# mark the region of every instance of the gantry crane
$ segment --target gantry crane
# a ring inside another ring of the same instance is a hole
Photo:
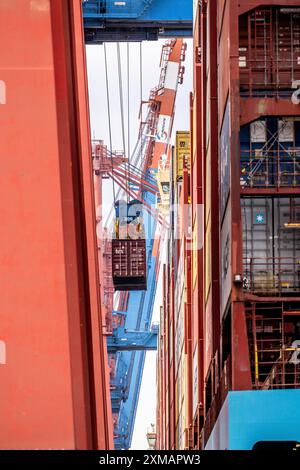
[[[111,270],[111,243],[108,237],[99,236],[98,240],[100,253],[99,262],[103,280],[102,291],[105,307],[104,315],[106,323],[107,345],[109,355],[111,396],[114,419],[114,437],[116,450],[130,447],[142,377],[146,351],[156,349],[158,328],[155,324],[151,325],[152,315],[159,269],[159,239],[155,238],[158,224],[164,227],[168,222],[157,208],[157,202],[161,200],[161,194],[159,194],[161,162],[170,156],[170,144],[178,83],[182,83],[184,68],[182,64],[185,57],[186,44],[180,39],[167,40],[162,49],[160,80],[158,86],[151,90],[147,106],[147,118],[142,122],[138,141],[130,161],[121,154],[110,152],[101,141],[93,144],[93,163],[95,182],[96,206],[101,205],[101,181],[103,177],[111,177],[119,187],[119,195],[127,193],[131,199],[137,199],[143,201],[146,238],[147,262],[147,291],[118,292],[117,299],[113,300],[113,288]],[[109,233],[109,228],[104,226],[105,234]],[[103,233],[101,228],[98,235]]]

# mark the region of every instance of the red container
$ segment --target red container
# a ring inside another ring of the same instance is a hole
[[[145,239],[136,240],[126,239],[120,240],[115,238],[112,242],[112,272],[114,285],[116,290],[147,290],[146,250],[146,243]]]
[[[109,386],[109,372],[105,338],[102,334],[102,299],[100,295],[97,258],[95,206],[91,190],[90,133],[87,96],[87,83],[81,2],[74,0],[63,2],[55,0],[45,2],[26,0],[14,2],[0,2],[0,106],[1,134],[0,209],[1,219],[0,242],[0,318],[0,371],[1,375],[0,412],[0,449],[109,449],[113,447],[113,427]],[[13,157],[21,153],[27,156],[24,166]]]

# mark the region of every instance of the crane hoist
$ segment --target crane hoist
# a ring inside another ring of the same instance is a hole
[[[128,290],[147,290],[146,244],[145,233],[142,212],[142,202],[137,199],[134,199],[129,202],[122,200],[118,200],[115,204],[115,212],[116,210],[114,236],[112,242],[112,273],[115,290],[127,291]]]

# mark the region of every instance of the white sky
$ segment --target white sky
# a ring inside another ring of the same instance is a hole
[[[104,59],[104,46],[87,46],[87,59],[92,138],[104,140],[109,148],[109,128],[108,124]],[[146,359],[132,444],[132,449],[144,449],[148,447],[146,437],[147,430],[151,423],[155,423],[156,409],[156,352],[147,352]],[[110,104],[111,108],[112,136],[112,149],[122,150],[121,116],[119,98],[118,70],[117,65],[117,47],[115,43],[107,44]],[[139,57],[140,45],[132,42],[129,47],[130,53],[130,60],[129,64],[130,80],[129,92],[130,98],[130,111],[129,122],[131,150],[137,140],[139,126],[140,92],[140,81],[139,76],[140,64]],[[186,130],[190,129],[189,118],[189,94],[192,89],[192,40],[187,39],[188,44],[184,82],[178,89],[173,134],[178,130]],[[157,86],[160,72],[159,65],[162,45],[164,41],[160,40],[156,42],[142,42],[143,99],[148,100],[150,89]],[[126,151],[128,144],[127,135],[128,131],[127,112],[127,43],[120,44],[121,51],[125,118]],[[156,296],[153,315],[153,321],[159,321],[159,313],[162,295],[161,288],[162,284],[160,275]],[[110,205],[112,201],[112,186],[110,182],[105,182],[103,194],[103,204]]]

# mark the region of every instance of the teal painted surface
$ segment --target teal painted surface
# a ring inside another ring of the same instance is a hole
[[[229,392],[206,446],[205,449],[210,450],[224,449],[235,450],[251,450],[257,441],[300,441],[300,390],[290,389],[285,390],[245,391]]]

